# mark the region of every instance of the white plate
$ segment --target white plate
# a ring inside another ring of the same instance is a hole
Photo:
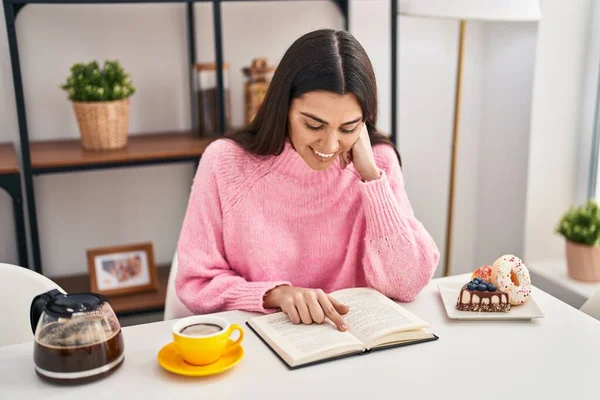
[[[439,283],[438,288],[448,317],[452,319],[469,320],[529,320],[537,318],[542,318],[545,316],[531,295],[527,302],[522,305],[511,307],[510,311],[506,312],[480,312],[460,311],[455,308],[456,303],[460,290],[465,283]]]

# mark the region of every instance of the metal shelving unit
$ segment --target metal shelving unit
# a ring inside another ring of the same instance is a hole
[[[40,273],[44,273],[42,265],[34,183],[33,176],[63,172],[76,172],[97,169],[122,168],[135,166],[198,161],[210,140],[196,137],[193,132],[196,125],[196,111],[193,106],[191,128],[188,132],[156,132],[131,135],[127,149],[100,153],[86,152],[82,150],[78,140],[30,141],[25,103],[16,29],[16,21],[20,11],[28,4],[137,4],[158,3],[181,4],[186,6],[187,42],[191,105],[195,104],[193,69],[196,59],[194,3],[212,3],[212,11],[214,30],[215,59],[217,66],[217,104],[219,133],[224,134],[225,125],[222,66],[223,62],[222,21],[221,5],[227,2],[248,2],[257,0],[3,0],[18,120],[24,189],[26,194],[32,257],[31,263],[25,259],[23,264]],[[345,20],[345,29],[348,29],[349,0],[327,0],[336,4]],[[304,1],[302,0],[266,0],[270,1]]]

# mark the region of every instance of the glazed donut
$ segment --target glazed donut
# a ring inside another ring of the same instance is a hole
[[[531,280],[529,272],[526,266],[518,257],[509,254],[499,258],[493,263],[491,277],[492,283],[500,290],[509,293],[509,301],[511,305],[520,305],[526,302],[531,292]]]

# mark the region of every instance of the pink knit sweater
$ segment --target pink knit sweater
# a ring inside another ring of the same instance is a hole
[[[204,153],[195,177],[177,248],[178,256],[178,272],[176,278],[176,291],[182,302],[194,313],[206,313],[235,309],[266,313],[273,311],[264,307],[263,298],[267,291],[281,284],[334,291],[341,288],[364,286],[373,287],[391,298],[405,302],[412,301],[431,278],[438,264],[439,252],[428,232],[415,217],[404,188],[402,172],[394,151],[389,145],[374,146],[375,160],[382,173],[380,179],[365,183],[352,165],[342,170],[337,160],[327,171],[315,171],[309,168],[288,142],[282,155],[262,158],[250,155],[229,140],[221,139],[212,143]]]

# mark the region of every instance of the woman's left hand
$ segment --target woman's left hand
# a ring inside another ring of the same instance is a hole
[[[343,169],[352,162],[355,168],[365,182],[380,179],[380,171],[375,162],[372,147],[370,141],[366,123],[363,123],[359,137],[351,148],[347,151],[342,152],[340,155],[340,161],[342,169]]]

